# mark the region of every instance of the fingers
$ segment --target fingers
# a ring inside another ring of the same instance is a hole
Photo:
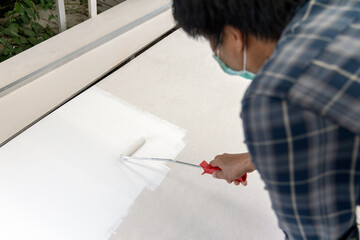
[[[211,175],[215,178],[221,179],[225,179],[225,175],[224,175],[223,171],[216,171]]]
[[[211,175],[215,178],[219,179],[223,179],[227,181],[228,184],[232,184],[233,183],[237,186],[241,185],[240,184],[244,186],[247,186],[248,183],[247,180],[243,182],[238,181],[236,180],[234,181],[230,180],[226,180],[224,174],[222,171],[216,171]]]
[[[247,186],[247,181],[241,182],[237,181],[233,181],[236,186],[239,186],[241,183],[243,186]]]

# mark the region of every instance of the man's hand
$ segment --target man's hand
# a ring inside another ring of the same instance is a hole
[[[234,179],[238,179],[246,173],[252,172],[256,169],[254,165],[251,161],[250,155],[247,153],[242,154],[225,154],[216,156],[214,160],[210,162],[210,166],[221,168],[221,171],[216,171],[212,174],[214,178],[223,179],[227,181],[230,185],[233,181],[235,185],[239,185],[240,183],[239,181],[234,181]],[[247,185],[247,181],[241,183],[245,186]]]

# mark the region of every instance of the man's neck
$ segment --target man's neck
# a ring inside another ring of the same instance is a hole
[[[248,63],[250,62],[252,63],[251,67],[249,64],[248,69],[250,71],[256,73],[263,67],[265,63],[272,55],[276,47],[277,41],[274,41],[259,39],[251,35],[247,41],[247,49]]]

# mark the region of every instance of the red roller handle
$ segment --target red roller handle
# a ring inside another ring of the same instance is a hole
[[[199,165],[204,169],[204,173],[203,171],[202,175],[207,174],[211,174],[216,171],[221,170],[220,168],[216,167],[214,167],[209,164],[205,161],[204,161]],[[247,178],[247,174],[246,173],[240,178],[235,180],[235,181],[244,182],[245,182]]]

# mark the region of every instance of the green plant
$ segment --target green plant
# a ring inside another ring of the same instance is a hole
[[[40,4],[44,10],[52,9],[54,5],[54,0],[32,0],[32,1],[35,5],[39,5]]]
[[[45,27],[38,23],[40,16],[35,4],[37,3],[42,9],[47,10],[52,9],[54,4],[54,0],[17,0],[13,9],[6,14],[7,20],[2,28],[0,25],[0,62],[5,60],[37,44],[55,35],[55,33],[47,26]],[[55,17],[52,13],[48,19],[50,20]]]
[[[16,0],[1,0],[0,7],[0,18],[5,17],[5,13],[6,13],[14,8],[14,3],[15,5]]]

